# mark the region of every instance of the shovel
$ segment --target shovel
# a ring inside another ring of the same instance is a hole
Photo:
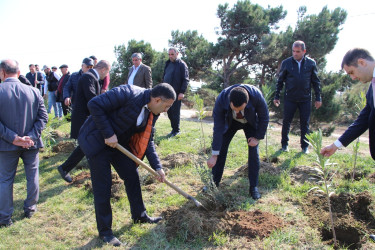
[[[157,177],[159,176],[159,174],[149,166],[141,160],[134,155],[129,151],[119,144],[117,142],[116,148],[135,162],[152,174]],[[193,197],[188,194],[172,183],[165,179],[164,182],[166,184],[169,186],[181,195],[185,197],[187,199],[193,201],[196,207],[198,207],[202,208],[207,211],[208,211],[200,202]]]

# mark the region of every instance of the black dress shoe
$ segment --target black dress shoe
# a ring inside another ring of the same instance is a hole
[[[29,219],[34,215],[35,211],[27,210],[29,211],[25,211],[24,214],[25,218],[28,218]]]
[[[63,170],[63,169],[61,164],[58,168],[58,170],[61,176],[66,182],[71,183],[72,181],[72,179],[69,173]]]
[[[116,247],[123,245],[121,241],[118,240],[115,236],[111,235],[109,236],[102,236],[100,237],[104,243],[106,243],[112,245]]]
[[[0,228],[5,227],[9,227],[13,225],[13,223],[11,219],[10,219],[8,223],[4,223],[0,224]]]
[[[148,216],[145,212],[145,215],[138,218],[133,219],[133,222],[136,223],[151,223],[149,224],[157,223],[162,220],[162,217],[152,217]]]
[[[251,197],[255,200],[257,200],[261,198],[261,196],[257,187],[250,187],[250,193]]]
[[[169,138],[174,137],[180,134],[179,130],[178,132],[174,131],[170,132],[167,136]]]

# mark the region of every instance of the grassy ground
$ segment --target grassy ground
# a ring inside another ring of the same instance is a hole
[[[280,132],[277,128],[269,129],[269,150],[271,158],[277,158],[278,162],[273,164],[283,171],[277,176],[265,174],[260,175],[260,189],[264,197],[256,203],[248,195],[248,182],[246,177],[233,178],[234,171],[247,163],[247,147],[243,132],[238,132],[230,145],[223,181],[230,183],[229,190],[235,185],[244,191],[231,193],[235,202],[231,210],[250,211],[256,209],[273,213],[288,222],[288,226],[271,233],[270,238],[249,240],[232,236],[219,231],[208,238],[201,237],[188,242],[179,238],[167,239],[165,222],[154,225],[132,225],[130,210],[125,192],[120,200],[112,201],[114,234],[122,241],[127,243],[126,248],[143,249],[180,249],[239,248],[288,249],[312,248],[329,249],[321,240],[317,230],[310,227],[308,221],[297,201],[305,197],[312,184],[291,185],[290,168],[301,165],[311,166],[316,158],[311,154],[305,155],[300,152],[299,137],[291,135],[290,152],[284,153],[279,151]],[[40,156],[40,198],[38,204],[38,212],[30,219],[23,218],[23,203],[26,193],[26,182],[22,162],[19,166],[14,185],[14,213],[12,219],[15,223],[12,227],[0,229],[0,249],[35,249],[110,248],[99,241],[97,234],[92,193],[83,187],[69,185],[58,175],[57,166],[63,162],[69,154],[53,153],[48,147]],[[175,138],[167,139],[166,136],[170,131],[169,119],[161,117],[157,124],[156,140],[158,153],[161,158],[180,152],[190,153],[194,155],[201,153],[200,124],[193,121],[183,120],[181,124],[182,133]],[[184,206],[188,201],[164,184],[156,183],[152,189],[142,186],[143,197],[148,213],[157,216],[171,207]],[[170,169],[167,178],[189,194],[199,197],[203,184],[193,163]],[[337,177],[333,182],[337,192],[349,192],[356,193],[368,190],[373,198],[375,194],[374,184],[365,179],[354,183]],[[352,152],[350,147],[339,151],[332,159],[332,162],[338,162],[338,172],[343,173],[351,169]],[[375,172],[373,160],[369,156],[368,144],[361,142],[358,167],[367,173]],[[48,126],[55,130],[68,134],[71,126],[63,121],[50,120]],[[205,123],[204,128],[207,147],[211,144],[212,137],[212,123]],[[261,159],[265,158],[265,141],[261,141],[260,148]],[[374,244],[367,239],[363,248],[375,248]],[[325,138],[324,145],[333,142],[336,138]],[[87,169],[72,171],[73,177]],[[141,169],[141,175],[146,176],[146,172]]]

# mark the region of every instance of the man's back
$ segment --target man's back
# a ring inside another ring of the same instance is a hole
[[[11,143],[15,135],[21,136],[30,135],[34,141],[36,148],[42,147],[42,142],[39,135],[34,130],[34,124],[37,119],[43,119],[47,122],[48,117],[44,106],[44,102],[38,90],[23,84],[15,78],[8,78],[6,81],[0,84],[0,122],[7,128],[0,132],[2,139],[0,142],[0,150],[6,151],[19,149]]]

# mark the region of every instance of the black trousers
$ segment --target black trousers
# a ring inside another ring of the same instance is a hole
[[[171,125],[172,129],[172,132],[180,132],[180,114],[181,104],[181,100],[177,101],[176,100],[167,112],[168,116],[168,117],[170,120]]]
[[[111,163],[119,175],[124,181],[127,195],[130,205],[131,213],[133,219],[140,217],[142,213],[146,210],[143,202],[139,177],[138,170],[135,163],[129,158],[116,149],[107,147],[97,155],[88,159],[90,167],[91,177],[93,189],[95,210],[97,224],[97,228],[99,232],[99,236],[107,236],[112,235],[112,212],[110,203],[111,187],[112,183],[111,174]]]
[[[227,155],[229,145],[233,137],[238,130],[244,130],[245,136],[246,136],[246,140],[251,137],[255,137],[255,129],[253,128],[247,123],[244,124],[233,120],[231,125],[228,130],[223,136],[223,140],[219,155],[216,164],[212,169],[213,179],[216,185],[219,186],[223,173]],[[250,186],[258,186],[259,172],[260,162],[259,158],[258,145],[254,147],[248,146],[248,175]]]
[[[308,140],[305,136],[309,131],[309,124],[311,109],[311,101],[301,102],[294,102],[286,100],[284,102],[284,110],[282,130],[282,138],[281,142],[282,146],[287,146],[288,144],[289,139],[288,135],[290,130],[290,126],[295,113],[298,107],[299,111],[300,117],[300,122],[301,138],[300,140],[301,148],[305,148],[308,147],[308,143],[304,140]]]
[[[84,157],[85,156],[82,150],[81,150],[79,145],[78,145],[71,154],[68,158],[62,165],[62,169],[67,172],[70,172]]]

